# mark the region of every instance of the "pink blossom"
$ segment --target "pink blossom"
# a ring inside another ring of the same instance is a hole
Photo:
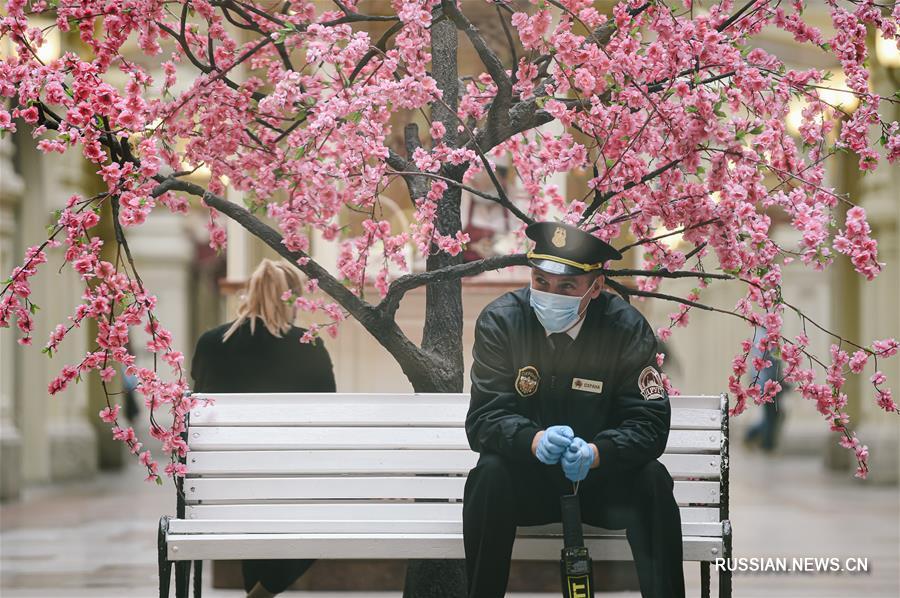
[[[887,378],[881,371],[876,371],[870,378],[871,383],[876,386],[880,385],[885,383]]]
[[[852,372],[857,374],[861,373],[866,364],[868,359],[868,355],[865,351],[859,350],[854,353],[849,362],[849,365]]]
[[[872,347],[874,352],[881,357],[891,357],[897,354],[900,344],[896,339],[890,338],[891,339],[877,340],[872,343]]]
[[[446,129],[444,125],[441,121],[432,121],[430,128],[430,134],[433,140],[437,141],[443,138],[446,132]]]
[[[100,417],[104,422],[111,423],[115,423],[120,409],[120,406],[117,404],[111,407],[107,407],[100,411]]]
[[[18,111],[19,116],[26,122],[30,124],[34,124],[38,121],[39,115],[38,109],[35,106],[31,106],[23,110]]]
[[[171,477],[184,477],[187,473],[187,466],[179,462],[170,462],[165,468],[165,473]]]

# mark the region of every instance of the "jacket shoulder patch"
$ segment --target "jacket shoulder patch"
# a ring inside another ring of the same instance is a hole
[[[519,369],[515,382],[515,388],[518,394],[523,397],[534,395],[538,388],[540,380],[540,376],[538,370],[533,366],[529,365]]]
[[[638,379],[638,386],[642,397],[646,400],[655,400],[664,398],[665,393],[660,373],[652,366],[647,366],[640,373]]]

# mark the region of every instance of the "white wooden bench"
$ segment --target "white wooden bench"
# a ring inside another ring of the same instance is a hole
[[[176,518],[162,517],[160,524],[160,596],[168,596],[171,565],[176,564],[176,595],[187,598],[191,561],[195,566],[194,593],[199,597],[202,560],[308,558],[326,559],[409,558],[464,558],[462,535],[462,501],[465,478],[478,456],[469,449],[463,425],[470,397],[463,394],[216,394],[214,406],[193,409],[189,416],[187,470]],[[681,509],[685,560],[701,562],[701,595],[709,597],[710,562],[731,556],[731,530],[728,515],[728,431],[727,396],[672,397],[672,425],[665,454],[660,458],[675,480],[674,492]],[[519,528],[513,558],[527,560],[557,560],[562,546],[560,525]],[[624,532],[585,527],[585,539],[593,560],[632,560]],[[730,572],[719,573],[719,597],[732,595]]]

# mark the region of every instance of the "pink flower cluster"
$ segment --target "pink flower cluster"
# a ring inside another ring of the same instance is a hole
[[[881,271],[882,265],[877,260],[877,241],[871,238],[871,230],[865,216],[865,210],[858,205],[847,211],[845,227],[835,238],[834,243],[835,250],[849,256],[856,271],[865,276],[868,280],[872,280]]]

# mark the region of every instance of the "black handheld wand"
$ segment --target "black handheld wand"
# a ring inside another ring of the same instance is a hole
[[[563,596],[567,598],[594,598],[594,588],[592,570],[592,562],[588,550],[584,545],[579,499],[576,494],[561,496],[561,508],[564,542],[564,546],[561,551],[561,572]]]

